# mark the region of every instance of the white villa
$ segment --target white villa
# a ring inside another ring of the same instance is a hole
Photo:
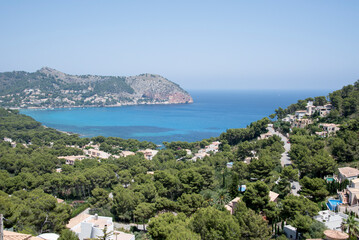
[[[327,123],[324,123],[319,125],[320,126],[324,129],[322,130],[325,131],[329,134],[337,132],[339,129],[340,131],[340,128],[338,124]]]
[[[299,111],[295,111],[295,115],[296,119],[301,119],[306,115],[307,111],[305,110],[297,110]]]
[[[315,111],[315,106],[313,105],[313,101],[309,101],[307,102],[306,111],[306,115],[311,116]]]
[[[324,210],[326,211],[320,211],[318,215],[313,218],[318,221],[323,223],[328,229],[341,231],[341,227],[343,220],[348,218],[348,215],[341,213],[335,213],[329,210]]]
[[[141,150],[137,151],[143,153],[145,158],[148,160],[152,160],[154,156],[158,153],[158,150],[147,149],[145,150]]]
[[[273,136],[274,135],[270,132],[266,132],[268,133],[261,134],[258,138],[258,140],[261,140],[266,139]]]
[[[95,149],[84,149],[83,151],[85,155],[87,155],[91,157],[96,157],[106,159],[110,157],[112,155],[108,153],[106,153],[106,152]]]
[[[75,161],[80,161],[86,158],[86,156],[84,155],[79,155],[77,156],[59,156],[58,159],[65,159],[66,161],[65,163],[69,165],[74,165]]]
[[[211,145],[205,146],[205,152],[214,152],[214,153],[218,152],[219,148],[219,146],[221,142],[217,141],[213,142],[210,144]]]
[[[352,180],[358,178],[359,174],[359,170],[355,168],[349,167],[341,167],[343,168],[338,168],[339,172],[339,176],[338,177],[339,181],[344,181],[345,179]]]
[[[122,151],[120,154],[121,157],[125,157],[133,155],[135,155],[135,153],[131,151]]]
[[[69,220],[71,221],[65,226],[72,231],[76,233],[80,240],[84,240],[87,239],[100,237],[104,235],[105,226],[108,233],[112,233],[108,240],[135,240],[135,235],[125,233],[116,231],[114,231],[114,225],[111,217],[106,217],[95,215],[91,215],[84,213],[82,213]]]
[[[312,120],[310,119],[299,119],[292,122],[292,127],[300,128],[304,128],[310,124],[312,124]]]
[[[327,104],[323,106],[318,106],[314,109],[319,112],[320,117],[323,117],[329,114],[333,107],[332,108],[332,104]]]
[[[339,181],[349,180],[351,182],[350,183],[347,187],[347,188],[340,192],[338,192],[339,199],[341,200],[343,204],[347,204],[350,206],[358,206],[359,204],[359,180],[358,178],[359,174],[359,170],[354,168],[348,167],[342,167],[344,168],[339,168]]]

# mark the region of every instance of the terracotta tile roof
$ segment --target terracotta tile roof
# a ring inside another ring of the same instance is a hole
[[[344,176],[347,177],[358,176],[359,174],[359,170],[351,167],[341,167],[343,168],[338,168],[339,172]]]
[[[349,235],[345,233],[334,230],[325,230],[324,233],[324,235],[331,239],[341,240],[341,239],[345,240],[343,239],[348,239],[349,237]]]
[[[84,213],[82,213],[80,214],[75,217],[71,219],[70,220],[68,224],[67,223],[66,227],[71,229],[72,228],[86,219],[91,216],[91,215]]]
[[[270,201],[272,201],[272,202],[276,200],[278,197],[280,195],[274,192],[270,191],[269,194]]]
[[[28,234],[25,234],[14,232],[4,230],[4,240],[44,240],[41,238],[32,236]]]

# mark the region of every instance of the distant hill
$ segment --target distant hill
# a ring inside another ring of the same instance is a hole
[[[85,75],[70,75],[48,67],[44,67],[37,71],[32,73],[23,71],[17,71],[0,73],[0,106],[4,107],[23,108],[32,108],[39,107],[48,108],[65,107],[114,106],[144,104],[168,104],[193,103],[192,97],[178,85],[159,75],[149,74],[143,74],[136,76],[125,77],[111,76]]]

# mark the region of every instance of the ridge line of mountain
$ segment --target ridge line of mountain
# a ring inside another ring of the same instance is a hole
[[[17,71],[0,73],[0,106],[14,108],[55,108],[78,107],[112,107],[128,105],[153,104],[181,104],[192,103],[193,100],[189,93],[183,89],[177,84],[159,75],[149,73],[126,77],[121,76],[81,75],[70,75],[48,67],[44,67],[34,72]]]

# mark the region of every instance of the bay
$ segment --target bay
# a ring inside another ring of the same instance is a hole
[[[112,107],[46,109],[24,109],[20,112],[32,117],[46,126],[69,132],[78,133],[83,137],[104,136],[110,136],[150,141],[160,145],[163,141],[186,141],[191,142],[218,136],[229,128],[242,128],[256,121],[273,113],[276,108],[280,107],[284,108],[300,99],[328,94],[330,90],[235,90],[231,91],[189,91],[194,100],[194,104],[166,105],[148,105]]]

